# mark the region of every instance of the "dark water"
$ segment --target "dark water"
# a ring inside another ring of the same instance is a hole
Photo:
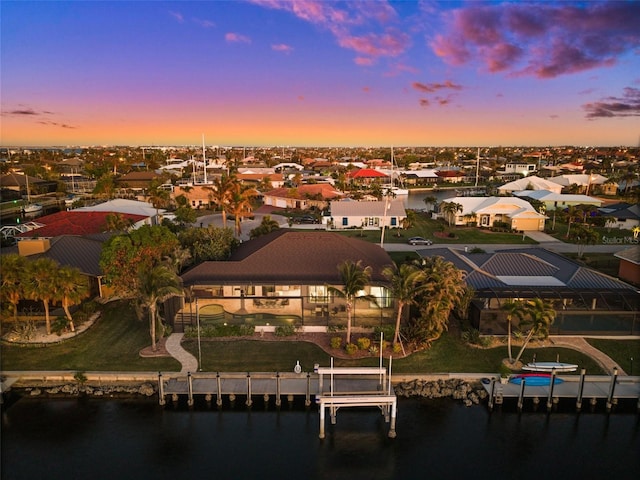
[[[318,439],[319,417],[316,407],[288,406],[285,401],[279,411],[272,406],[248,409],[242,403],[219,410],[201,405],[191,410],[185,407],[159,407],[155,400],[72,399],[36,400],[25,398],[4,407],[2,422],[2,479],[168,479],[191,478],[231,479],[257,478],[272,479],[414,479],[501,478],[540,479],[640,479],[640,415],[633,413],[518,413],[501,410],[491,413],[483,406],[469,408],[450,400],[399,400],[397,439],[387,438],[388,426],[378,410],[340,410],[334,427],[327,417],[327,438]]]

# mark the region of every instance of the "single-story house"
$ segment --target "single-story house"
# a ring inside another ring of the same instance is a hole
[[[544,204],[546,211],[554,210],[558,209],[563,210],[570,206],[585,205],[592,205],[599,208],[603,203],[601,199],[586,195],[576,194],[566,194],[556,193],[545,190],[522,190],[524,191],[513,192],[513,195],[525,199],[529,198],[540,201]]]
[[[197,321],[201,323],[245,323],[260,326],[289,325],[322,326],[341,323],[346,319],[346,309],[344,300],[330,291],[329,286],[342,287],[338,266],[348,260],[355,262],[361,261],[363,266],[371,267],[371,280],[364,292],[377,298],[377,304],[366,300],[357,301],[353,313],[353,326],[378,325],[383,321],[393,322],[393,304],[382,269],[394,263],[385,250],[372,243],[330,232],[305,232],[282,229],[241,244],[228,261],[208,261],[195,266],[181,275],[183,285],[188,294],[167,318],[173,318],[173,327],[179,332],[187,325],[195,325]]]
[[[613,221],[607,223],[607,227],[612,227],[620,229],[626,229],[631,230],[636,227],[640,226],[640,207],[638,204],[619,203],[605,206],[598,209],[601,214],[605,216],[610,217]]]
[[[453,224],[458,225],[468,225],[472,224],[482,227],[491,227],[496,222],[508,223],[513,230],[528,231],[543,231],[545,223],[547,217],[534,209],[528,201],[515,197],[455,197],[446,200],[446,203],[456,203],[462,206],[462,210],[457,212]],[[444,214],[442,211],[437,215],[444,218]]]
[[[406,218],[406,212],[403,200],[393,199],[388,200],[374,201],[354,201],[350,200],[340,201],[332,201],[330,204],[330,216],[329,221],[332,228],[339,229],[358,228],[373,229],[377,229],[383,226],[390,228],[401,228],[403,223]]]
[[[579,265],[561,255],[542,248],[528,248],[503,250],[490,253],[473,253],[452,248],[428,249],[417,251],[423,257],[440,256],[465,272],[465,282],[474,289],[474,298],[471,305],[470,318],[474,327],[484,334],[503,335],[507,333],[506,313],[500,308],[506,301],[539,298],[552,303],[557,317],[551,327],[551,334],[640,335],[640,313],[637,308],[638,292],[636,288],[622,281],[588,268]]]
[[[400,175],[404,183],[408,185],[432,185],[438,182],[439,178],[435,169],[421,169],[417,170],[405,170],[400,172]]]
[[[154,180],[162,178],[162,176],[153,171],[132,171],[115,179],[115,182],[118,188],[139,191],[150,189],[151,184]]]
[[[536,176],[529,176],[505,184],[497,188],[500,195],[508,195],[515,191],[530,190],[545,190],[560,194],[562,190],[562,186],[558,184]]]
[[[621,251],[614,254],[614,256],[620,260],[618,275],[620,278],[635,285],[640,285],[640,249],[637,245]]]
[[[608,180],[607,178],[599,174],[566,174],[552,177],[547,180],[561,185],[565,189],[575,184],[579,186],[582,192],[588,195],[597,186],[605,184]]]
[[[159,219],[167,210],[154,208],[150,203],[139,201],[118,198],[94,205],[90,206],[81,207],[74,210],[76,212],[105,212],[137,215],[145,217],[144,224],[153,225],[159,223]]]
[[[316,184],[304,184],[297,187],[289,188],[276,188],[263,194],[263,204],[279,208],[288,208],[305,210],[314,207],[321,210],[327,207],[330,201],[344,197],[344,193],[337,190],[330,184],[326,183],[320,183]]]
[[[107,227],[107,217],[115,212],[99,211],[88,211],[74,210],[72,211],[61,211],[53,214],[40,217],[33,223],[41,226],[17,235],[18,239],[29,238],[51,238],[66,235],[70,235],[81,236],[102,233],[106,231]],[[128,213],[120,213],[123,219],[130,222],[133,229],[138,228],[144,224],[148,218],[147,216]]]
[[[361,168],[363,169],[349,171],[347,174],[347,178],[351,181],[356,184],[363,185],[369,185],[375,181],[384,183],[389,181],[389,177],[381,171],[371,168]]]

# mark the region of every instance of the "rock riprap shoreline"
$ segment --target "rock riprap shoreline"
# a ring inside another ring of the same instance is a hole
[[[471,383],[461,379],[442,379],[430,381],[416,379],[411,381],[399,383],[395,385],[394,390],[398,397],[420,397],[433,399],[438,398],[451,398],[455,400],[461,400],[466,406],[477,405],[488,396],[480,382],[475,382]]]
[[[134,396],[141,395],[146,397],[150,397],[157,393],[157,386],[150,383],[144,383],[136,385],[102,385],[100,386],[69,383],[63,385],[49,386],[26,387],[19,389],[31,396],[78,395],[83,394],[97,397],[122,395],[125,396]]]

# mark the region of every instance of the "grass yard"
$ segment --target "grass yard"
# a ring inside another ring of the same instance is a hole
[[[150,340],[147,322],[140,322],[136,320],[131,308],[122,302],[108,304],[100,319],[90,328],[82,334],[58,344],[28,347],[13,346],[6,343],[2,344],[2,356],[0,364],[4,371],[24,370],[29,371],[37,370],[72,371],[179,371],[181,366],[174,358],[140,358],[139,351],[150,344]]]
[[[629,375],[640,375],[640,340],[615,340],[588,338],[587,341],[596,348],[607,354],[610,357]]]
[[[533,240],[521,234],[511,233],[500,233],[474,227],[453,226],[449,227],[446,222],[430,219],[425,213],[417,212],[414,223],[409,229],[385,229],[384,243],[406,243],[410,237],[419,236],[432,240],[436,244],[456,244],[463,243],[472,245],[477,244],[520,244],[525,245],[538,244]],[[354,229],[350,230],[333,230],[338,233],[355,238],[359,238],[374,243],[380,243],[381,235],[380,230],[367,230]],[[434,235],[443,231],[452,233],[454,237],[445,237]]]

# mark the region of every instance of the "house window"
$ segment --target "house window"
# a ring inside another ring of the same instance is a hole
[[[263,285],[262,288],[262,292],[263,296],[275,296],[275,286],[273,285]]]
[[[386,308],[391,307],[392,303],[390,293],[388,289],[384,287],[376,286],[370,286],[370,294],[375,297],[377,302],[377,306],[381,308]],[[373,303],[371,307],[376,307]]]
[[[397,224],[397,218],[395,217],[391,217],[391,221],[390,225],[392,226],[396,226]]]
[[[342,225],[344,226],[348,226],[348,217],[343,217],[342,220]]]
[[[329,303],[330,298],[327,286],[323,285],[312,285],[308,287],[309,289],[309,301],[312,303],[325,303],[325,304]]]

